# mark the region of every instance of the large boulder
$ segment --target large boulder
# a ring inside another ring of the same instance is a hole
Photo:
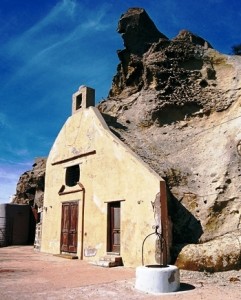
[[[181,252],[183,262],[185,255],[191,258],[188,253],[198,253],[199,259],[205,263],[207,255],[214,255],[209,246],[205,247],[205,243],[211,243],[218,246],[220,242],[219,237],[223,237],[230,241],[230,234],[237,231],[240,227],[241,213],[241,134],[240,130],[241,120],[241,57],[224,55],[213,49],[208,41],[183,29],[174,39],[170,40],[163,35],[146,48],[146,41],[139,52],[132,46],[128,39],[124,40],[125,49],[119,52],[120,62],[117,69],[108,98],[100,103],[98,107],[113,132],[159,174],[166,180],[169,191],[169,210],[173,224],[173,239],[174,249],[180,249],[179,245],[191,244]],[[134,9],[121,16],[121,20],[126,20],[124,28],[128,27],[127,20],[138,20],[141,10]],[[217,270],[228,269],[221,264],[213,263],[213,268]],[[173,250],[173,260],[180,259],[178,252]],[[133,40],[138,37],[138,30],[131,31]],[[229,264],[232,268],[240,266],[238,260]],[[219,256],[227,254],[221,246]],[[192,268],[192,264],[186,264],[182,266]],[[124,38],[124,31],[120,30]]]
[[[176,264],[179,268],[195,270],[196,271],[204,271],[211,272],[226,271],[241,268],[240,252],[241,242],[241,231],[240,231],[230,233],[212,240],[208,242],[201,244],[179,245],[179,250],[177,247],[178,252],[179,252]]]

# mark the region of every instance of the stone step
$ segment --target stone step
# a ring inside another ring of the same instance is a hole
[[[77,255],[69,254],[55,254],[52,256],[54,256],[67,259],[78,259],[78,256]]]
[[[115,267],[117,266],[115,262],[107,261],[99,260],[100,261],[96,261],[94,264],[98,266],[109,268],[111,267]]]
[[[95,265],[103,267],[114,267],[121,266],[123,265],[122,258],[123,257],[117,256],[108,255],[106,256],[100,257],[98,261],[94,262]]]
[[[99,260],[103,261],[118,262],[122,262],[122,258],[121,256],[107,255],[106,256],[100,257]]]

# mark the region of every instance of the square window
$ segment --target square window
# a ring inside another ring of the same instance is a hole
[[[79,165],[75,165],[66,168],[65,180],[65,184],[70,187],[77,185],[80,179],[80,169]]]

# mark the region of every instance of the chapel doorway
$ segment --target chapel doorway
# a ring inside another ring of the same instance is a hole
[[[117,202],[112,202],[108,203],[108,210],[107,223],[108,221],[107,228],[107,252],[117,253],[120,254],[120,245],[121,235],[120,220],[121,214],[120,205],[120,201],[115,201]]]
[[[62,211],[61,232],[61,241],[60,248],[61,252],[76,253],[77,253],[77,240],[78,218],[78,202],[74,201],[72,202],[68,202],[62,203]]]

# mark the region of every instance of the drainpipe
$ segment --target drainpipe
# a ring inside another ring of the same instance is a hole
[[[167,202],[166,185],[165,181],[160,181],[160,194],[161,212],[161,221],[162,235],[163,239],[164,237],[165,243],[163,243],[163,251],[162,256],[163,262],[162,260],[163,265],[167,266],[167,255],[169,242],[168,227],[168,213]]]
[[[84,252],[84,219],[85,203],[85,189],[82,183],[78,182],[78,184],[81,188],[83,193],[82,206],[82,221],[81,228],[82,226],[81,231],[81,244],[80,259],[83,260]]]

